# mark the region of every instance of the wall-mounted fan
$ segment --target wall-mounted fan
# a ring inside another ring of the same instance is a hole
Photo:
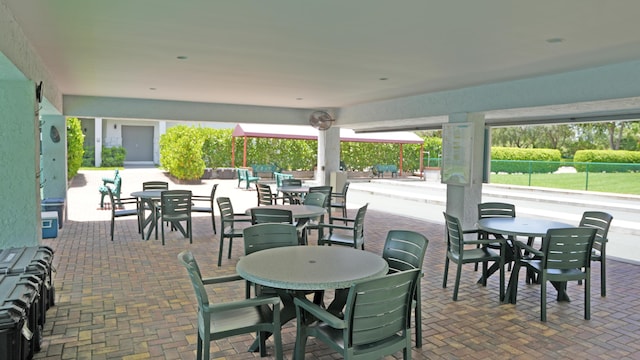
[[[335,120],[328,112],[324,111],[314,111],[310,116],[309,121],[310,125],[315,128],[321,130],[326,130],[330,128]]]

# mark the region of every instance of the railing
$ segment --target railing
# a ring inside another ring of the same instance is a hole
[[[565,162],[536,161],[492,160],[490,183],[569,189],[577,190],[615,192],[633,194],[640,194],[640,164],[628,163]]]

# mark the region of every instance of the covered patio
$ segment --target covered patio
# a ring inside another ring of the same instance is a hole
[[[216,276],[234,273],[236,263],[243,252],[241,242],[235,243],[231,260],[224,259],[221,269],[216,266],[218,236],[212,234],[209,217],[194,217],[194,244],[174,234],[169,236],[164,247],[157,240],[140,241],[135,218],[117,220],[115,241],[109,241],[109,212],[97,210],[95,185],[108,171],[87,171],[74,178],[69,191],[69,217],[57,239],[47,239],[42,242],[55,249],[55,267],[56,305],[48,311],[42,348],[34,359],[194,359],[196,346],[196,301],[185,270],[179,264],[175,255],[188,248],[196,255],[205,276]],[[596,268],[592,273],[592,318],[588,322],[582,318],[582,287],[570,283],[568,291],[574,301],[567,303],[548,302],[548,323],[539,322],[539,285],[526,285],[521,277],[517,306],[498,304],[498,278],[491,278],[486,289],[475,283],[479,275],[468,268],[463,272],[458,302],[451,301],[451,289],[441,287],[445,249],[443,224],[377,211],[370,211],[365,220],[367,251],[381,254],[386,233],[391,229],[408,229],[424,233],[430,240],[423,268],[425,275],[422,280],[423,348],[412,350],[413,359],[555,359],[559,358],[632,359],[640,352],[640,279],[637,265],[609,260],[608,265],[608,297],[600,297],[597,288],[601,276]],[[131,169],[124,169],[124,194],[140,188],[137,178],[170,181],[170,188],[190,188],[196,193],[204,193],[215,183],[219,183],[218,196],[230,196],[237,211],[255,205],[255,192],[240,190],[232,180],[206,180],[200,185],[176,184],[157,169],[144,169],[142,173],[127,173]],[[245,352],[254,336],[246,335],[211,342],[212,358],[239,359],[260,358],[257,354]],[[242,298],[245,284],[240,283],[235,287],[213,287],[210,298],[219,301]],[[335,354],[321,343],[310,340],[306,359],[335,359]],[[291,359],[295,336],[295,326],[291,322],[282,329],[285,358]],[[268,352],[273,353],[272,343],[268,341]],[[350,204],[350,215],[358,204]],[[550,299],[556,295],[550,290]]]

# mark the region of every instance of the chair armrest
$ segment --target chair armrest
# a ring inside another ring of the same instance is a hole
[[[353,222],[356,220],[352,218],[336,217],[332,217],[329,219],[333,222],[334,220],[346,222]]]
[[[493,239],[489,240],[466,240],[462,242],[466,245],[469,244],[483,245],[496,244],[496,242],[500,242],[500,240],[498,239]]]
[[[204,285],[213,284],[224,283],[228,282],[244,280],[240,275],[235,274],[235,275],[222,276],[218,277],[208,278],[203,278],[202,281]]]
[[[208,304],[206,311],[224,311],[243,308],[251,307],[255,307],[265,305],[273,305],[274,312],[279,312],[279,307],[280,301],[279,297],[257,297],[253,298],[229,302],[228,303]]]
[[[523,249],[537,256],[544,257],[544,253],[539,250],[532,247],[520,241],[515,241],[514,244],[516,248],[518,253],[521,252],[518,250]]]
[[[466,230],[463,230],[463,234],[465,234],[478,233],[482,231],[483,230],[475,229],[470,229]]]
[[[319,222],[318,227],[323,228],[333,229],[350,230],[354,230],[354,227],[345,225],[331,224],[324,223],[320,223]]]
[[[305,298],[299,298],[294,298],[294,302],[297,308],[301,308],[312,315],[316,318],[323,321],[333,328],[338,329],[345,329],[347,325],[345,321],[335,316],[319,306],[311,302]]]

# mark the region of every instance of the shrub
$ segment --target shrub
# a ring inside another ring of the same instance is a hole
[[[539,149],[519,148],[491,147],[491,172],[522,173],[551,173],[557,171],[561,164],[561,151],[554,149]]]
[[[640,152],[636,151],[616,150],[578,150],[574,156],[575,168],[579,171],[586,171],[588,166],[588,171],[607,172],[628,172],[637,169],[637,167],[626,165],[623,164],[636,164],[640,163]]]
[[[84,147],[84,152],[82,162],[82,167],[94,167],[95,165],[95,147],[89,146],[88,147]]]
[[[82,132],[81,123],[79,119],[75,118],[67,118],[66,122],[67,128],[67,179],[70,180],[76,175],[82,164],[84,151],[83,145],[84,141],[84,135]]]
[[[102,162],[101,167],[120,167],[124,166],[124,162],[126,155],[126,149],[122,147],[118,146],[112,147],[102,147]]]
[[[166,133],[161,136],[160,141],[160,163],[171,175],[181,180],[195,180],[200,179],[204,172],[205,167],[205,163],[203,159],[203,151],[204,137],[198,128],[179,125],[168,129]]]

